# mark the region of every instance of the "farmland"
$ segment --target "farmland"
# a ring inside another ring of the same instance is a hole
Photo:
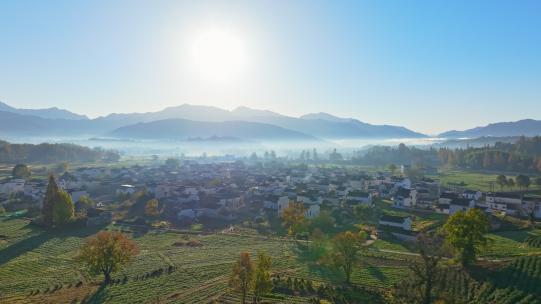
[[[466,188],[467,189],[477,190],[485,192],[488,191],[501,191],[500,186],[496,183],[497,173],[492,173],[470,171],[458,170],[449,170],[441,169],[437,175],[429,176],[438,180],[439,180],[442,186]],[[540,188],[532,183],[529,190],[539,190]],[[510,177],[514,177],[519,173],[515,174],[503,173]],[[519,190],[517,187],[510,189],[507,186],[504,190]]]
[[[96,231],[85,229],[71,233],[50,233],[31,227],[26,219],[9,219],[0,221],[0,230],[3,234],[0,252],[0,303],[31,303],[61,299],[62,302],[80,301],[86,298],[89,302],[132,303],[163,301],[176,303],[197,302],[205,302],[222,297],[229,298],[236,296],[228,292],[227,281],[232,264],[241,250],[247,250],[253,254],[260,250],[264,251],[273,257],[273,271],[295,278],[313,280],[315,284],[330,282],[339,282],[343,280],[342,274],[327,269],[310,267],[298,260],[294,242],[248,234],[242,235],[211,234],[205,235],[184,234],[170,231],[152,231],[142,234],[124,227],[111,226],[106,229],[120,229],[130,234],[140,247],[140,254],[133,264],[112,277],[119,282],[100,289],[97,283],[101,278],[90,275],[74,259],[78,248],[85,237]],[[406,269],[402,260],[370,258],[366,260],[368,266],[354,272],[353,283],[376,287],[385,287],[397,282]],[[202,243],[202,247],[172,246],[179,240],[195,237]],[[308,298],[290,297],[292,303],[307,301]]]
[[[227,286],[228,276],[233,262],[241,250],[246,250],[254,255],[259,251],[264,251],[273,257],[273,272],[292,279],[309,280],[315,284],[340,284],[344,278],[342,273],[332,269],[318,266],[299,257],[297,244],[287,239],[261,236],[254,232],[231,234],[218,233],[201,235],[185,232],[156,230],[140,231],[124,226],[111,225],[104,229],[120,230],[130,235],[140,247],[140,254],[133,263],[113,276],[114,283],[105,287],[98,284],[102,277],[90,275],[74,258],[84,238],[97,231],[89,229],[82,229],[70,232],[46,232],[29,224],[28,220],[20,218],[0,219],[1,238],[0,243],[0,303],[79,302],[83,300],[92,303],[106,302],[111,303],[207,303],[213,301],[235,303],[239,295],[230,291]],[[363,254],[361,265],[354,270],[352,281],[355,285],[381,292],[382,298],[390,288],[407,274],[407,260],[417,258],[400,244],[389,240],[378,240],[371,250]],[[528,289],[521,291],[493,282],[485,282],[487,278],[474,278],[453,272],[449,274],[472,286],[474,294],[460,296],[466,297],[495,297],[494,294],[507,293],[517,296],[511,299],[531,299],[531,294],[539,294],[540,290],[531,283],[530,275],[539,281],[541,260],[536,257],[523,257],[498,272],[509,272],[527,283]],[[527,245],[524,241],[530,236],[537,236],[540,231],[525,231],[490,234],[494,246],[482,254],[488,258],[539,253],[539,249]],[[309,301],[309,296],[273,294],[273,298],[266,298],[268,302],[287,303],[304,303]],[[188,239],[198,239],[202,246],[174,246]],[[530,269],[524,265],[534,265]],[[496,303],[512,303],[504,301]],[[456,289],[461,293],[467,292]]]

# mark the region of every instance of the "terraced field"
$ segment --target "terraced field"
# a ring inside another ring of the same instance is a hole
[[[125,232],[130,233],[139,246],[140,254],[133,264],[113,276],[115,283],[103,288],[97,283],[103,278],[90,275],[73,259],[85,236],[91,235],[97,231],[83,229],[68,233],[52,233],[33,227],[25,219],[0,219],[2,238],[0,245],[0,303],[76,303],[85,300],[91,303],[103,302],[114,303],[207,303],[215,299],[221,302],[233,301],[238,295],[229,291],[227,281],[232,264],[241,250],[246,250],[255,255],[261,249],[273,257],[273,271],[294,278],[310,279],[316,284],[342,282],[344,278],[342,273],[299,261],[295,243],[285,240],[254,235],[230,235],[222,234],[200,235],[188,235],[171,231],[153,231],[142,233],[121,228]],[[406,268],[403,259],[369,253],[363,266],[355,270],[353,276],[353,283],[376,288],[388,288],[404,275]],[[299,296],[279,296],[267,299],[271,302],[284,303],[304,303],[310,299]],[[176,242],[187,237],[196,238],[202,243],[202,247],[172,246]],[[121,229],[116,226],[111,226],[106,229]]]
[[[453,269],[449,269],[444,275],[443,281],[446,282],[446,288],[450,297],[459,303],[469,303],[514,304],[541,304],[541,257],[521,257],[515,260],[508,265],[499,269],[490,271],[477,270],[475,277],[473,277],[464,271]]]

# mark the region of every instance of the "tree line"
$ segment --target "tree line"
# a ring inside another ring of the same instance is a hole
[[[521,137],[514,143],[508,143],[498,142],[491,146],[462,148],[450,149],[452,148],[435,148],[423,149],[411,147],[401,144],[397,147],[378,146],[370,148],[364,153],[358,153],[353,159],[354,162],[366,164],[379,165],[386,165],[390,163],[401,164],[417,164],[437,166],[446,166],[452,168],[497,171],[528,172],[534,173],[541,172],[541,136],[534,137]]]
[[[88,162],[92,162],[100,160],[109,161],[117,161],[120,157],[117,151],[107,150],[99,148],[90,148],[72,144],[57,144],[43,143],[35,145],[33,144],[15,144],[3,141],[0,141],[0,163],[33,163],[37,162],[44,163],[67,161]]]

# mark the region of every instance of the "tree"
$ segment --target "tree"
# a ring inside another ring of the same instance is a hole
[[[79,198],[77,203],[78,209],[79,210],[88,210],[88,209],[96,207],[96,202],[86,195],[84,195]]]
[[[393,176],[394,176],[395,173],[397,169],[397,166],[395,164],[391,163],[388,167],[388,168]]]
[[[508,185],[511,189],[514,188],[515,184],[515,180],[512,178],[508,178],[507,183],[507,187]]]
[[[496,179],[496,183],[500,186],[500,190],[503,190],[503,187],[507,185],[507,177],[504,175],[498,175]]]
[[[49,177],[48,185],[42,205],[42,214],[44,223],[49,226],[53,226],[54,203],[57,199],[58,195],[60,191],[55,179],[52,173]]]
[[[375,208],[374,208],[364,205],[361,204],[354,207],[354,213],[357,218],[363,223],[366,223],[372,221],[377,217]]]
[[[253,278],[254,272],[254,266],[251,260],[248,252],[241,252],[239,259],[234,265],[232,271],[229,282],[229,286],[233,289],[242,293],[242,303],[244,304],[246,301],[246,293],[247,293]]]
[[[334,261],[337,267],[342,268],[346,276],[346,283],[349,283],[354,264],[358,261],[359,255],[358,256],[359,247],[361,243],[361,238],[359,234],[354,233],[350,231],[346,231],[338,234],[334,237],[332,241],[333,249],[333,255]]]
[[[63,191],[59,188],[53,175],[50,175],[48,185],[42,206],[43,223],[51,227],[57,225],[62,225],[69,222],[74,217],[74,205],[69,194]]]
[[[270,292],[272,289],[272,283],[270,275],[270,268],[272,264],[272,258],[261,251],[258,255],[258,259],[256,268],[253,282],[253,286],[254,298],[256,303],[260,301],[260,296]]]
[[[420,259],[415,260],[409,265],[410,273],[409,279],[399,283],[395,291],[397,297],[407,303],[414,303],[431,304],[437,297],[437,283],[442,269],[440,263],[443,256],[442,246],[443,240],[439,235],[429,236],[425,234],[420,234],[418,243]]]
[[[531,181],[529,177],[525,175],[518,175],[516,178],[516,183],[522,191],[523,188],[527,188],[526,189],[531,185]]]
[[[328,211],[322,211],[318,216],[314,218],[309,221],[309,230],[311,231],[315,229],[320,229],[318,230],[324,231],[328,233],[334,229],[335,224],[335,220]]]
[[[468,266],[475,261],[478,251],[488,243],[488,239],[484,235],[489,232],[490,226],[488,219],[480,209],[472,208],[466,212],[460,211],[450,216],[443,228],[446,235],[446,242],[454,249],[457,260],[464,266]]]
[[[59,191],[59,192],[53,206],[53,224],[56,226],[60,226],[65,224],[69,222],[73,218],[74,214],[74,205],[70,196],[67,192]]]
[[[306,227],[306,219],[304,215],[306,209],[303,204],[298,202],[290,201],[289,205],[283,210],[282,214],[282,218],[283,224],[288,230],[288,235],[292,236],[301,231]]]
[[[16,178],[25,179],[30,177],[31,175],[31,171],[29,167],[27,165],[23,164],[17,164],[12,170],[12,176]]]
[[[156,217],[157,216],[160,214],[159,205],[159,201],[156,199],[152,199],[148,201],[147,202],[145,206],[145,214],[148,216]]]
[[[87,239],[81,248],[77,258],[85,264],[93,274],[103,274],[105,284],[111,281],[111,274],[117,271],[123,266],[128,264],[136,257],[139,251],[136,244],[122,233],[115,232],[102,231]]]
[[[410,167],[405,170],[405,175],[410,179],[413,181],[418,181],[423,179],[424,178],[424,174],[422,168],[416,167],[417,168],[412,168]]]

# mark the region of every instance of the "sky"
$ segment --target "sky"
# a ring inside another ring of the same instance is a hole
[[[429,134],[455,129],[460,130],[500,121],[512,121],[526,118],[541,119],[541,0],[502,1],[315,1],[286,0],[262,1],[122,1],[45,1],[0,1],[0,101],[19,108],[42,108],[55,106],[93,117],[114,112],[148,112],[186,103],[233,109],[239,106],[266,109],[293,116],[316,112],[326,112],[345,117],[352,117],[368,123],[400,125]]]

